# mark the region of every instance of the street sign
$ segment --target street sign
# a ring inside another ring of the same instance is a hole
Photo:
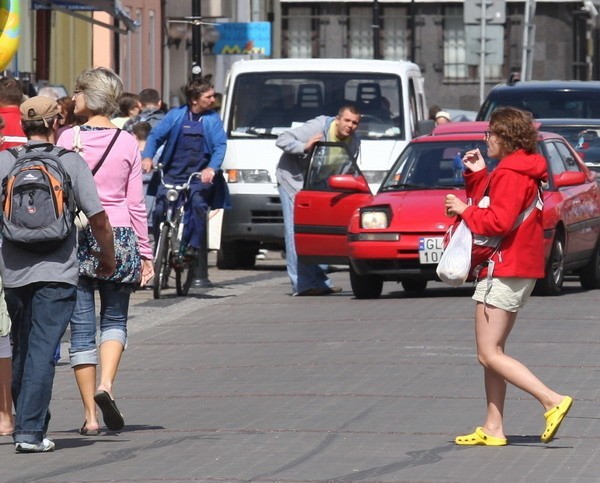
[[[486,3],[485,13],[486,19],[486,23],[489,25],[496,25],[506,23],[506,0],[464,0],[464,23],[468,25],[471,24],[481,24],[482,2]]]

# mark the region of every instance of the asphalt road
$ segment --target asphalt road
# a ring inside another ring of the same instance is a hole
[[[154,301],[149,290],[136,293],[131,307],[129,343],[114,391],[126,423],[124,431],[92,437],[78,435],[84,417],[71,370],[64,357],[57,370],[49,436],[56,441],[57,451],[47,454],[15,454],[10,437],[0,439],[0,481],[91,482],[120,481],[219,481],[296,482],[333,481],[457,482],[461,481],[600,482],[600,366],[598,304],[600,292],[585,292],[569,281],[563,296],[546,298],[534,297],[522,312],[506,348],[550,385],[576,399],[554,442],[544,445],[538,440],[543,428],[543,409],[529,395],[510,387],[505,414],[510,446],[465,448],[453,445],[453,438],[482,424],[485,411],[482,373],[474,354],[471,289],[451,289],[435,282],[424,297],[408,297],[397,284],[386,284],[380,300],[354,300],[346,270],[331,274],[343,293],[324,297],[292,297],[281,258],[274,254],[250,271],[220,271],[210,266],[210,278],[216,287],[181,298],[168,291],[164,300]]]

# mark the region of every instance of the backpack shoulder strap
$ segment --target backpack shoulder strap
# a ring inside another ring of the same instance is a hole
[[[15,159],[19,157],[20,151],[24,148],[20,147],[18,148],[11,148],[7,149],[8,152],[13,155]]]

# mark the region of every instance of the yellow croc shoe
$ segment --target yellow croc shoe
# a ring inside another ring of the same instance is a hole
[[[465,445],[500,446],[504,446],[508,444],[506,438],[499,438],[487,435],[484,431],[482,427],[477,427],[475,432],[467,435],[457,436],[455,439],[455,443],[458,445]]]
[[[545,430],[541,437],[541,442],[548,443],[552,441],[560,426],[563,420],[566,416],[572,405],[573,399],[567,395],[558,405],[547,411],[544,415],[546,422]]]

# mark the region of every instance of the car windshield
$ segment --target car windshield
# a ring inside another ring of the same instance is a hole
[[[547,90],[531,91],[514,89],[505,89],[496,93],[491,93],[488,101],[485,106],[485,111],[480,119],[488,120],[495,109],[502,106],[511,106],[531,112],[536,119],[593,119],[600,118],[600,92],[568,90],[556,91]]]
[[[489,169],[493,169],[498,161],[487,158],[486,142],[482,141],[464,141],[442,142],[414,143],[407,147],[389,171],[383,183],[380,188],[380,192],[396,190],[433,189],[464,186],[462,159],[465,152],[478,147],[486,160]]]
[[[236,78],[227,130],[229,137],[246,137],[250,138],[273,137],[320,115],[335,116],[342,105],[349,103],[356,104],[362,115],[358,133],[362,139],[387,139],[402,140],[406,137],[402,113],[402,96],[400,79],[397,75],[347,72],[270,72],[242,74]]]

